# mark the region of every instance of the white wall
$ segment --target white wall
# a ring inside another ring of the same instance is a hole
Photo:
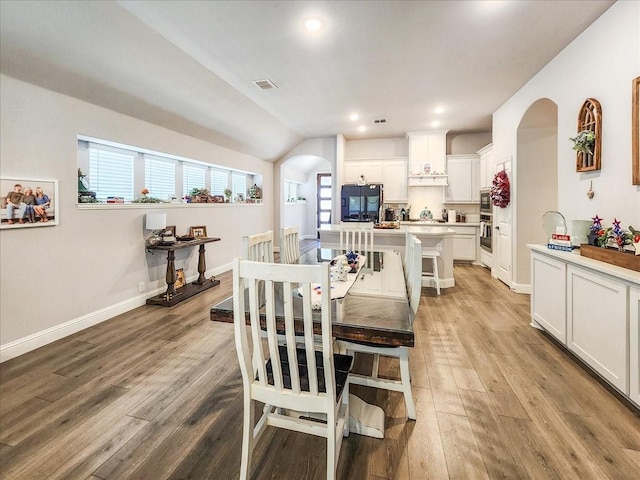
[[[631,91],[632,79],[640,75],[640,2],[622,1],[615,4],[493,114],[493,128],[494,160],[498,162],[509,156],[513,156],[514,176],[519,176],[517,152],[517,128],[525,112],[536,100],[547,97],[558,105],[558,143],[557,147],[558,209],[568,220],[589,218],[597,214],[605,219],[605,224],[610,225],[615,216],[626,227],[640,225],[640,188],[631,184]],[[590,97],[597,99],[602,105],[602,170],[591,173],[576,173],[575,168],[575,153],[568,138],[575,136],[578,112],[585,99]],[[589,200],[585,194],[592,180],[595,198]],[[541,221],[535,218],[518,218],[514,221]],[[517,208],[518,194],[516,190],[513,201]],[[517,177],[511,184],[519,184]],[[511,264],[517,266],[517,258]]]
[[[1,175],[59,179],[59,225],[54,227],[7,230],[0,231],[1,268],[0,273],[0,352],[4,358],[19,350],[32,348],[38,344],[101,320],[144,302],[145,297],[137,292],[139,281],[145,281],[148,291],[164,286],[165,258],[144,253],[144,240],[148,233],[143,227],[144,213],[158,207],[93,210],[79,210],[77,204],[77,135],[81,134],[263,174],[264,205],[210,205],[161,209],[167,212],[167,224],[176,225],[178,233],[185,233],[190,225],[207,225],[208,235],[220,237],[222,241],[208,245],[206,258],[209,275],[226,269],[233,258],[241,254],[241,235],[273,229],[273,164],[202,141],[75,99],[4,76],[0,78]],[[177,266],[185,268],[187,278],[197,273],[197,252],[177,254]]]
[[[447,134],[447,154],[464,154],[475,153],[482,148],[492,142],[491,132],[482,132],[484,133],[466,134]]]
[[[404,137],[394,137],[392,138],[354,140],[347,140],[345,147],[345,159],[360,159],[383,158],[408,157],[408,138]]]

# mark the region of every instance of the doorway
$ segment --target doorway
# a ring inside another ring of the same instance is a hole
[[[318,173],[317,176],[317,228],[319,229],[331,225],[332,195],[332,177],[331,173]],[[317,232],[317,238],[319,238],[319,232]]]

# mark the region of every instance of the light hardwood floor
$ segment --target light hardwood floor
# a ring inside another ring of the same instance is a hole
[[[387,416],[385,440],[352,435],[343,442],[338,469],[339,479],[389,479],[640,479],[640,420],[636,412],[625,406],[548,338],[529,326],[529,297],[512,293],[480,266],[455,265],[456,286],[437,297],[431,289],[423,289],[420,310],[415,326],[416,346],[410,352],[417,421],[407,421],[401,394],[354,387],[359,396],[384,408]],[[224,479],[238,478],[242,415],[240,378],[231,325],[209,321],[208,307],[230,294],[230,273],[220,275],[221,285],[172,308],[144,306],[55,343],[0,365],[0,479]],[[321,479],[325,477],[325,440],[271,428],[259,442],[254,458],[253,479]],[[381,369],[390,376],[398,373],[397,363],[381,362]],[[366,370],[368,357],[359,357],[356,368]]]

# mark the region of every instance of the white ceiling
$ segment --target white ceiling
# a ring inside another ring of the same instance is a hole
[[[5,74],[261,158],[275,161],[303,139],[344,134],[348,139],[396,137],[415,130],[448,129],[455,133],[490,132],[491,114],[612,4],[610,0],[564,1],[341,1],[315,2],[291,1],[171,1],[11,2],[3,0],[0,4],[0,71]],[[303,21],[312,16],[321,19],[324,27],[313,35],[304,30]],[[260,91],[251,81],[269,78],[279,89]],[[388,118],[387,124],[373,125],[374,118]],[[353,111],[361,114],[357,123],[348,118]],[[441,115],[433,112],[438,105],[446,109]],[[368,128],[363,134],[356,129],[361,124]],[[440,120],[440,125],[432,128],[431,121]]]

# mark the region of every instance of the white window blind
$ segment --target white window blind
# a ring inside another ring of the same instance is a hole
[[[224,195],[224,190],[228,188],[229,180],[229,172],[212,169],[211,172],[211,195]]]
[[[97,199],[103,201],[110,197],[123,197],[125,202],[133,200],[134,159],[136,158],[137,153],[94,144],[90,144],[89,148],[90,158],[89,181],[89,190],[94,191]]]
[[[190,195],[191,190],[194,188],[205,188],[205,167],[183,163],[183,196]]]
[[[234,198],[241,194],[243,198],[246,198],[247,184],[246,178],[247,178],[246,174],[236,172],[232,172],[231,176],[232,178],[232,195]]]
[[[165,159],[145,155],[145,187],[150,191],[149,195],[164,200],[169,200],[176,195],[176,161]]]

